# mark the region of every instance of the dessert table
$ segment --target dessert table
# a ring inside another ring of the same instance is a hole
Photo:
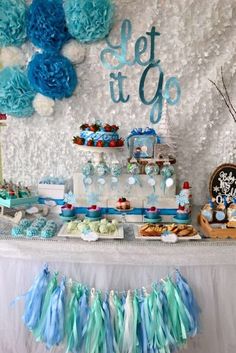
[[[0,338],[0,351],[10,353],[20,352],[29,353],[33,352],[37,353],[46,352],[46,348],[40,343],[36,343],[21,321],[23,306],[22,300],[11,306],[10,302],[17,296],[26,292],[31,285],[33,280],[45,262],[49,264],[50,268],[57,270],[66,275],[81,282],[102,290],[113,288],[117,290],[138,288],[144,286],[149,288],[152,282],[156,281],[170,273],[177,267],[188,280],[194,291],[202,311],[201,318],[201,333],[189,342],[187,353],[231,353],[236,351],[235,331],[236,323],[235,291],[236,287],[236,243],[230,240],[224,241],[212,241],[208,240],[184,242],[175,244],[167,244],[157,241],[143,241],[134,239],[133,228],[132,224],[124,224],[125,240],[104,240],[92,243],[88,243],[78,239],[74,240],[55,237],[49,240],[14,239],[8,235],[8,225],[1,220],[0,255],[1,303]],[[65,352],[63,346],[59,346],[52,352]]]

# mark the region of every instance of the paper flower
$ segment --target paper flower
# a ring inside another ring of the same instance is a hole
[[[80,44],[75,40],[71,40],[63,46],[62,51],[62,55],[69,59],[73,64],[77,64],[82,63],[85,57],[85,47]]]
[[[36,46],[45,50],[54,51],[60,50],[63,45],[70,37],[66,25],[65,16],[62,4],[62,0],[34,0],[29,8],[27,15],[27,32],[29,40]]]
[[[70,97],[76,87],[77,83],[77,78],[76,73],[70,61],[66,58],[58,54],[54,53],[48,53],[46,52],[41,54],[39,53],[35,54],[28,66],[28,76],[30,83],[32,87],[36,92],[40,93],[45,96],[55,99],[61,99],[65,97]]]
[[[34,109],[32,103],[35,93],[30,86],[27,76],[25,72],[19,68],[15,67],[7,67],[0,71],[0,109],[1,113],[5,113],[15,117],[28,117],[34,113]]]
[[[22,50],[16,47],[5,47],[0,49],[0,62],[2,66],[3,67],[20,65],[18,66],[24,66],[25,64],[25,58]]]
[[[35,96],[33,103],[33,106],[36,112],[41,116],[50,116],[54,113],[54,109],[55,101],[52,99],[44,96],[39,93]]]
[[[64,3],[65,14],[66,18],[67,26],[71,35],[81,42],[87,43],[96,41],[105,38],[108,34],[112,26],[112,21],[114,12],[114,8],[113,4],[111,0],[66,0]]]
[[[26,5],[24,0],[1,0],[0,3],[0,47],[13,46],[19,46],[23,44],[26,39]]]

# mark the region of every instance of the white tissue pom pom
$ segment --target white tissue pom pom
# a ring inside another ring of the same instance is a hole
[[[3,67],[19,65],[19,66],[23,66],[26,64],[25,60],[26,61],[22,50],[16,47],[4,47],[0,49],[0,63]]]
[[[36,112],[41,116],[51,116],[54,112],[54,107],[55,103],[53,99],[46,97],[38,93],[35,97],[33,101],[33,106]]]
[[[62,51],[62,55],[69,59],[73,64],[77,64],[82,63],[85,57],[85,47],[80,44],[75,40],[71,40],[63,46]]]

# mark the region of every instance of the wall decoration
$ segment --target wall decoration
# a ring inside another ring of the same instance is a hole
[[[83,62],[85,58],[85,53],[86,51],[85,46],[82,45],[75,40],[71,39],[64,45],[62,49],[61,54],[67,58],[74,64],[79,64]]]
[[[21,67],[25,66],[26,62],[26,60],[22,50],[20,48],[11,46],[9,47],[4,47],[0,49],[0,62],[2,66],[2,67],[13,66],[21,66]]]
[[[49,51],[59,51],[63,45],[70,37],[66,25],[65,17],[62,0],[33,0],[27,12],[27,32],[28,38],[35,46],[43,49]]]
[[[21,46],[26,40],[26,4],[24,0],[1,0],[0,5],[0,47],[15,46]]]
[[[25,302],[23,321],[26,326],[32,333],[37,341],[43,342],[48,350],[65,340],[67,345],[66,352],[100,353],[127,352],[133,353],[144,352],[172,352],[185,346],[189,338],[195,336],[198,332],[200,310],[193,293],[188,283],[178,270],[157,283],[153,283],[150,292],[146,288],[124,291],[121,295],[113,290],[102,293],[94,288],[89,287],[65,277],[60,282],[58,272],[51,274],[46,265],[34,282],[32,286],[23,297]]]
[[[58,54],[54,53],[45,52],[35,54],[33,58],[30,62],[28,66],[28,76],[30,83],[32,87],[35,91],[40,93],[45,96],[55,99],[61,99],[66,97],[70,97],[75,89],[77,84],[77,78],[75,70],[72,65],[70,61],[66,58]]]
[[[64,7],[67,25],[68,28],[71,35],[79,41],[83,43],[89,43],[97,41],[105,38],[108,34],[112,26],[112,22],[114,13],[114,6],[111,0],[66,0],[64,3]]]
[[[54,112],[55,101],[53,99],[46,97],[43,95],[39,93],[37,93],[33,101],[33,106],[36,112],[41,116],[46,116],[44,117],[51,116]]]
[[[9,114],[15,117],[29,117],[34,113],[34,109],[32,104],[35,94],[31,87],[25,71],[17,67],[7,67],[0,71],[0,112],[3,113]]]
[[[150,32],[146,32],[148,37],[141,36],[135,41],[134,60],[127,59],[128,49],[128,45],[132,35],[132,25],[130,20],[126,19],[122,23],[120,33],[120,44],[112,44],[109,37],[106,39],[107,47],[100,52],[100,59],[102,64],[107,70],[120,70],[125,66],[132,66],[136,64],[145,67],[140,79],[139,88],[139,97],[143,104],[152,106],[150,114],[150,121],[154,124],[160,122],[162,115],[162,111],[164,100],[170,105],[177,105],[180,99],[181,93],[179,82],[176,77],[170,77],[164,84],[164,73],[160,64],[160,60],[156,58],[155,49],[155,38],[161,35],[156,30],[155,26],[152,27]],[[113,71],[110,75],[111,81],[109,82],[111,98],[114,103],[127,103],[130,99],[130,95],[124,95],[125,79],[129,78],[123,75],[120,71],[116,75]],[[156,81],[156,91],[153,97],[149,100],[146,99],[144,87],[149,73],[153,69],[158,71],[159,75],[158,83]],[[149,60],[145,61],[142,60],[142,55],[147,51],[148,45],[148,41],[150,41],[150,51]],[[115,95],[115,91],[118,91],[118,95]]]
[[[209,188],[210,194],[215,200],[217,204],[222,204],[225,200],[226,202],[227,203],[231,203],[236,196],[236,164],[222,164],[214,171],[210,179]]]

